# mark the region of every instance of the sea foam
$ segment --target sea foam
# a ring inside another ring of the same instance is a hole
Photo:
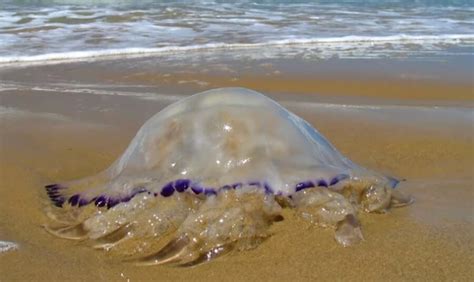
[[[18,245],[16,243],[5,241],[0,241],[0,253],[4,253],[10,251],[12,251],[18,249]]]
[[[313,48],[317,50],[323,57],[325,53],[335,54],[339,53],[344,55],[344,51],[348,51],[353,54],[358,53],[363,55],[365,52],[369,52],[375,47],[384,47],[387,53],[393,52],[393,49],[386,45],[398,45],[397,51],[404,51],[409,52],[413,44],[418,45],[417,52],[422,48],[430,49],[437,45],[445,44],[468,45],[474,44],[474,35],[466,34],[424,35],[412,35],[398,34],[400,35],[380,36],[348,36],[329,38],[317,38],[287,39],[256,43],[214,43],[186,46],[172,46],[152,48],[128,48],[95,50],[64,52],[25,56],[6,56],[0,57],[0,64],[30,63],[54,61],[61,62],[68,61],[78,61],[117,58],[168,55],[173,54],[177,55],[192,52],[201,52],[225,50],[265,49],[269,47],[277,49],[290,49],[295,50]]]

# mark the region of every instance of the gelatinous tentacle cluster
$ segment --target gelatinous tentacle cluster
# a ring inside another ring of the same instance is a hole
[[[166,184],[156,193],[147,188],[134,189],[134,193],[119,204],[115,199],[101,195],[86,201],[80,198],[76,201],[77,193],[67,199],[60,193],[68,189],[60,185],[46,185],[47,194],[59,210],[83,209],[90,214],[79,216],[75,221],[57,226],[48,226],[47,230],[56,235],[64,238],[97,241],[95,248],[102,249],[146,265],[172,263],[188,266],[204,262],[236,249],[241,250],[255,247],[268,236],[268,228],[279,215],[281,208],[276,198],[283,195],[274,193],[274,188],[264,181],[240,182],[215,188],[206,188],[188,179],[177,179]],[[392,202],[398,205],[406,202],[403,198],[392,196],[385,186],[365,186],[350,180],[349,175],[339,174],[327,181],[320,179],[302,181],[293,186],[295,192],[285,197],[290,206],[301,216],[314,225],[336,228],[335,238],[341,245],[346,246],[359,242],[363,238],[357,215],[358,207],[371,211],[384,211]],[[359,194],[355,202],[337,191],[348,191]]]
[[[268,236],[268,227],[280,213],[280,207],[271,194],[265,193],[264,189],[246,185],[240,189],[224,189],[217,194],[202,198],[190,193],[174,193],[166,197],[156,196],[145,193],[140,194],[129,201],[102,211],[98,211],[88,216],[83,221],[79,220],[69,225],[47,226],[48,231],[63,238],[96,241],[95,248],[106,250],[128,260],[132,260],[140,264],[149,264],[176,263],[189,266],[203,262],[231,250],[242,250],[255,247]]]

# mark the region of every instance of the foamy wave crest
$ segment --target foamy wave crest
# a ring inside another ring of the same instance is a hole
[[[336,52],[343,52],[347,50],[363,52],[368,51],[372,48],[392,44],[403,46],[414,44],[429,48],[437,44],[474,44],[474,34],[453,34],[430,36],[432,35],[402,35],[382,36],[351,36],[320,38],[298,39],[287,39],[256,43],[212,43],[200,45],[182,46],[173,46],[154,48],[130,48],[80,51],[53,53],[28,56],[10,56],[0,57],[0,65],[8,65],[22,63],[63,62],[132,57],[153,56],[194,52],[201,52],[221,50],[258,49],[273,47],[277,52],[279,48],[283,53],[289,49],[294,50],[301,48],[315,48],[322,54],[326,51],[332,51],[332,55]],[[411,47],[408,46],[406,52]]]

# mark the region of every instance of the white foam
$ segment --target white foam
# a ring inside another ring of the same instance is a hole
[[[268,58],[269,53],[275,58],[297,55],[314,58],[348,57],[355,58],[385,57],[416,54],[452,54],[456,48],[448,46],[434,46],[438,42],[447,42],[455,45],[461,41],[472,40],[472,8],[463,6],[446,7],[442,6],[411,5],[407,7],[402,4],[384,5],[373,4],[365,5],[317,3],[295,3],[291,1],[275,3],[257,3],[245,1],[218,5],[213,0],[204,2],[183,3],[176,1],[143,6],[135,1],[129,1],[139,5],[79,5],[45,5],[43,9],[16,1],[0,12],[0,65],[41,62],[72,61],[127,56],[147,56],[173,53],[184,56],[193,56],[197,51],[260,48],[254,52],[252,59]],[[398,45],[407,41],[422,45],[412,49]],[[312,49],[307,52],[306,47],[317,48],[317,53]],[[239,50],[230,55],[242,56]],[[385,41],[393,45],[382,46]],[[376,51],[370,48],[376,46]]]
[[[16,243],[5,241],[0,241],[0,253],[4,253],[9,251],[13,251],[18,249],[18,245]]]
[[[199,45],[183,46],[172,46],[153,48],[131,48],[79,51],[53,53],[29,56],[10,56],[0,57],[0,65],[7,65],[17,63],[28,63],[54,61],[78,61],[99,59],[103,58],[120,57],[150,56],[164,54],[233,49],[257,49],[266,47],[287,48],[303,48],[312,47],[324,49],[351,50],[368,48],[389,43],[402,44],[452,44],[461,43],[474,44],[474,34],[456,34],[434,35],[412,35],[398,34],[400,35],[380,36],[351,36],[320,38],[286,39],[269,41],[258,43],[212,43]]]

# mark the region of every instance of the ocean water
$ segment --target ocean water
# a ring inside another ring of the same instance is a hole
[[[252,54],[253,59],[296,56],[320,59],[337,57],[348,58],[400,57],[411,55],[473,53],[474,39],[474,1],[346,1],[338,4],[322,1],[175,1],[39,0],[0,0],[0,65],[61,60],[84,60],[136,56],[160,56],[175,57],[218,53],[236,57],[241,53]]]

